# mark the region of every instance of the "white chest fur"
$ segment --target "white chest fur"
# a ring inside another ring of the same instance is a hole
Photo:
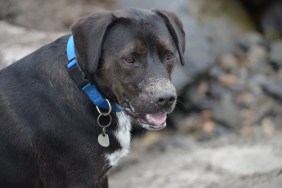
[[[121,158],[125,156],[129,153],[130,143],[130,136],[131,124],[129,116],[127,115],[123,112],[117,112],[116,115],[117,115],[118,123],[118,127],[115,133],[114,134],[116,138],[119,142],[122,148],[121,149],[114,152],[115,153],[108,154],[107,153],[106,158],[108,161],[110,166],[115,166],[119,160]]]

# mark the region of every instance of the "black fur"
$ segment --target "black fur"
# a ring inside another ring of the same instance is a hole
[[[66,68],[66,61],[65,48],[68,37],[65,36],[31,54],[10,66],[0,72],[0,100],[1,104],[0,109],[0,118],[1,122],[0,127],[0,187],[71,187],[79,185],[82,187],[93,187],[93,183],[97,181],[102,172],[107,170],[104,164],[104,157],[100,154],[110,153],[121,147],[111,134],[116,127],[115,123],[108,128],[108,133],[111,138],[111,147],[103,148],[97,144],[97,137],[101,132],[101,128],[96,125],[97,112],[95,107],[90,101],[77,87],[69,77]],[[114,118],[113,122],[116,122],[115,115]]]

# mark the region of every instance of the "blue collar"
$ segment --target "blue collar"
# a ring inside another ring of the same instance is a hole
[[[86,79],[84,74],[83,72],[77,63],[76,60],[75,46],[72,34],[69,38],[66,51],[67,51],[67,56],[68,62],[67,67],[69,74],[74,81],[75,81],[78,86],[89,98],[93,103],[95,105],[99,107],[104,109],[109,110],[109,105],[105,98],[104,98],[98,90],[95,85],[93,85]],[[116,112],[122,111],[116,103],[111,102],[112,110]]]

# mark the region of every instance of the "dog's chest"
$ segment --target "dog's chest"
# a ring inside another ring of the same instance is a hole
[[[125,156],[129,153],[130,145],[130,136],[131,124],[129,116],[127,115],[123,112],[119,112],[115,115],[117,115],[118,123],[118,127],[116,131],[115,130],[114,135],[118,141],[122,148],[110,154],[108,154],[107,153],[106,158],[110,166],[116,166],[119,160],[120,159]]]

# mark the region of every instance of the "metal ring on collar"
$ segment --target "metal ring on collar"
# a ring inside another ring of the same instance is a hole
[[[106,128],[111,124],[112,120],[112,119],[111,115],[108,115],[109,119],[110,117],[108,124],[104,125],[101,124],[100,119],[101,116],[105,116],[102,114],[100,114],[97,119],[97,121],[98,125],[102,128]]]
[[[97,106],[96,107],[96,108],[100,115],[106,116],[110,115],[111,111],[112,111],[112,107],[111,104],[108,99],[105,99],[108,104],[109,108],[108,112],[101,112],[100,108]]]

